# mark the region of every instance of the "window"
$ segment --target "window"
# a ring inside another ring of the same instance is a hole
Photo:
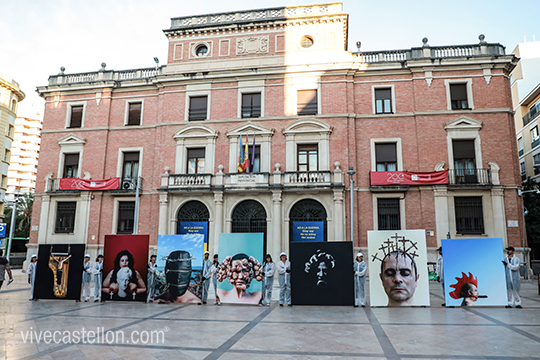
[[[312,37],[308,36],[304,36],[301,38],[300,45],[303,48],[310,48],[313,44],[314,42]]]
[[[133,179],[138,177],[139,161],[139,152],[124,152],[123,170],[122,177],[124,179]]]
[[[252,147],[249,148],[250,153],[249,156],[249,168],[248,172],[252,173],[256,173],[260,172],[260,145],[256,145],[255,148],[253,158],[253,164],[252,161]]]
[[[467,84],[463,83],[464,84],[450,84],[451,107],[453,109],[451,110],[469,109],[467,94]]]
[[[534,171],[535,175],[538,175],[540,172],[540,154],[537,154],[533,156]]]
[[[9,163],[9,161],[10,163],[11,153],[10,149],[4,149],[4,157],[3,159],[4,161]]]
[[[188,155],[187,164],[187,174],[200,174],[205,172],[205,148],[195,148],[193,149],[187,149],[187,157]]]
[[[298,145],[298,153],[297,151],[298,160],[297,161],[298,167],[297,171],[318,171],[318,147],[317,143],[312,145]]]
[[[11,102],[11,106],[10,110],[13,112],[15,112],[16,108],[17,102],[14,98]]]
[[[526,170],[525,162],[520,162],[521,178],[522,182],[526,180],[527,179]]]
[[[530,132],[532,141],[531,147],[534,148],[540,144],[540,140],[538,130],[538,126],[533,127]]]
[[[376,171],[397,171],[397,164],[396,143],[381,143],[375,144],[376,160]]]
[[[78,176],[79,154],[77,153],[75,154],[64,154],[64,163],[63,178],[77,178]]]
[[[57,202],[57,213],[56,218],[55,233],[74,233],[75,216],[76,208],[76,202]]]
[[[71,106],[71,113],[70,120],[68,128],[80,128],[82,125],[82,121],[84,105],[78,105],[76,106]]]
[[[249,93],[247,94],[242,94],[242,108],[241,110],[242,114],[242,118],[255,118],[261,116],[261,93]]]
[[[118,219],[117,230],[117,234],[132,234],[134,229],[135,201],[120,201],[119,204]]]
[[[206,120],[207,116],[207,96],[196,96],[194,97],[190,97],[189,113],[188,117],[189,121],[195,121]]]
[[[297,115],[316,115],[318,112],[317,94],[317,90],[297,90]]]
[[[134,102],[132,103],[128,103],[128,117],[127,124],[125,124],[129,126],[134,125],[139,125],[141,124],[141,120],[142,102]]]
[[[208,52],[208,48],[206,45],[202,44],[198,46],[197,45],[195,52],[198,57],[203,57],[207,56]]]
[[[523,138],[519,138],[518,140],[519,156],[522,156],[524,152],[523,142]]]
[[[376,114],[390,113],[394,112],[392,110],[391,91],[391,88],[387,88],[385,89],[375,89],[375,109]]]
[[[378,230],[401,230],[400,217],[400,198],[378,198],[377,201],[378,226]]]
[[[458,234],[484,234],[483,212],[482,203],[482,197],[454,197],[455,206],[456,226],[456,230]]]
[[[0,188],[1,188],[5,189],[7,186],[7,177],[6,175],[2,175],[0,183]]]
[[[477,181],[476,177],[475,154],[474,140],[453,140],[453,148],[455,176],[455,181],[457,184],[470,183],[476,183]]]
[[[15,128],[12,124],[8,124],[7,133],[6,135],[11,138],[13,138],[15,130]]]

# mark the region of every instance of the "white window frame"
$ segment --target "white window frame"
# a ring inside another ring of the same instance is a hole
[[[332,132],[332,127],[320,120],[301,117],[303,118],[294,122],[285,128],[283,132],[285,136],[286,146],[286,171],[297,171],[297,144],[318,144],[318,167],[319,171],[330,171],[330,155],[329,138]]]
[[[133,103],[141,103],[140,123],[141,124],[135,126],[141,126],[143,125],[144,101],[144,99],[135,99],[131,100],[126,100],[125,105],[124,125],[124,126],[128,126],[128,122],[129,118],[129,105]],[[134,126],[136,125],[129,125],[130,126]]]
[[[185,126],[176,131],[173,137],[176,141],[175,174],[187,174],[187,149],[192,148],[205,148],[205,174],[212,174],[215,166],[215,156],[216,140],[218,136],[218,132],[213,129],[198,122],[193,123]]]
[[[81,212],[82,202],[80,197],[64,197],[60,198],[56,197],[51,197],[50,201],[50,205],[49,209],[53,216],[49,216],[49,224],[48,228],[52,231],[50,233],[54,240],[62,242],[61,238],[66,237],[71,240],[76,235],[80,238],[79,228],[77,220],[81,218]],[[56,221],[58,213],[57,212],[57,204],[60,202],[76,202],[76,207],[74,223],[74,228],[73,233],[56,233]]]
[[[483,167],[481,145],[481,141],[479,132],[483,126],[483,122],[465,116],[461,116],[444,124],[447,135],[448,165],[448,169],[454,169],[453,140],[474,140],[475,152],[475,162],[476,169],[482,169]]]
[[[77,178],[81,178],[82,170],[82,164],[84,149],[84,147],[86,140],[75,135],[70,134],[57,141],[60,146],[59,158],[57,176],[59,179],[63,175],[65,156],[65,154],[70,154],[79,153],[79,161]]]
[[[472,86],[472,78],[463,78],[461,79],[445,79],[444,81],[446,89],[447,106],[447,110],[452,111],[464,111],[465,109],[452,110],[451,99],[450,84],[466,84],[467,94],[468,110],[475,110],[473,99]]]
[[[117,225],[119,214],[119,202],[136,201],[136,197],[135,196],[131,196],[125,197],[126,196],[123,196],[119,197],[115,197],[114,200],[114,205],[111,234],[117,235],[117,231],[118,223]],[[133,215],[136,217],[134,218],[138,219],[138,213],[137,213]],[[139,208],[139,214],[140,212],[140,206]]]
[[[190,59],[205,59],[212,58],[213,56],[213,41],[198,41],[196,42],[190,42],[189,47],[190,45]],[[208,51],[206,55],[202,57],[197,56],[196,51],[196,50],[199,45],[205,45],[208,49]]]
[[[210,120],[211,108],[211,84],[204,84],[200,85],[196,85],[188,86],[186,90],[185,101],[185,113],[184,118],[186,122],[202,122]],[[205,120],[193,121],[189,121],[190,97],[198,97],[200,96],[207,96],[207,112]]]
[[[303,51],[314,50],[318,49],[320,40],[319,41],[318,33],[303,33],[301,34],[297,34],[295,43],[297,50]],[[309,37],[313,40],[313,44],[311,47],[305,48],[301,46],[301,41],[304,36]]]
[[[400,214],[400,230],[407,230],[406,221],[406,215],[405,208],[406,210],[405,199],[405,192],[393,192],[391,193],[372,193],[373,215],[373,228],[376,232],[378,229],[378,198],[399,198]]]
[[[381,116],[388,115],[392,115],[396,114],[396,106],[395,93],[395,89],[393,84],[388,84],[390,85],[372,85],[372,108],[373,114],[375,114]],[[375,90],[377,90],[378,89],[390,89],[391,91],[391,104],[392,112],[391,114],[385,113],[377,113],[376,111],[376,107]]]
[[[143,152],[144,148],[142,147],[131,147],[129,148],[119,148],[118,151],[117,169],[116,173],[116,177],[122,178],[123,169],[124,157],[124,153],[129,152],[139,152],[139,160],[138,177],[142,177],[143,169]]]
[[[84,128],[85,119],[87,102],[85,101],[80,101],[78,102],[69,102],[66,107],[67,111],[66,115],[65,126],[66,129],[70,129],[71,116],[72,112],[72,107],[77,106],[83,106],[83,109],[81,121],[81,127],[79,128]]]
[[[184,43],[176,43],[174,44],[173,53],[173,60],[182,60],[183,58],[183,51]],[[180,49],[180,57],[176,57],[177,51],[177,47],[181,48]]]
[[[395,143],[396,147],[397,171],[403,171],[402,143],[402,138],[378,138],[374,139],[370,139],[371,159],[371,172],[377,172],[376,161],[376,144],[391,143]]]
[[[303,118],[309,116],[317,116],[322,114],[322,91],[321,86],[320,77],[297,77],[293,79],[292,92],[293,90],[293,96],[288,95],[289,99],[293,97],[289,103],[293,106],[292,111],[287,112],[287,102],[285,105],[285,109],[286,115],[299,116]],[[297,99],[298,101],[298,96],[297,92],[303,90],[317,90],[317,114],[313,115],[298,115],[298,106]],[[287,87],[284,92],[287,94]]]
[[[265,97],[264,95],[265,89],[264,84],[264,80],[258,80],[256,81],[242,81],[238,83],[238,98],[237,117],[242,119],[242,95],[250,93],[261,93],[261,114],[259,118],[264,117],[264,101]],[[249,119],[259,119],[257,118],[246,118],[246,121],[249,121]]]

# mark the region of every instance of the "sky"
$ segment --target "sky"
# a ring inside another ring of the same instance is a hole
[[[30,115],[43,112],[44,101],[35,93],[36,87],[47,85],[49,76],[60,73],[60,67],[65,66],[65,74],[98,71],[102,62],[107,63],[107,69],[119,70],[154,67],[153,57],[158,57],[162,66],[167,60],[167,40],[162,30],[170,27],[170,18],[192,15],[318,3],[323,1],[289,0],[201,0],[197,1],[175,0],[117,0],[113,1],[95,0],[0,0],[0,58],[0,76],[9,81],[16,80],[27,97],[19,106],[19,115]],[[458,0],[448,1],[426,0],[343,0],[343,9],[349,16],[348,42],[350,51],[356,51],[356,41],[362,41],[362,51],[405,49],[422,45],[421,38],[428,37],[430,46],[478,43],[478,34],[485,34],[487,43],[502,43],[509,54],[520,42],[531,42],[536,36],[540,42],[540,33],[538,25],[539,0]]]
[[[179,250],[187,251],[193,256],[192,263],[192,269],[202,269],[203,259],[204,235],[200,234],[194,235],[158,235],[157,266],[157,270],[163,271],[165,267],[166,261],[165,257],[168,257],[171,252]]]

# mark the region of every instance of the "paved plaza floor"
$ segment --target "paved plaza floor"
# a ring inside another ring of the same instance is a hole
[[[29,301],[29,286],[21,270],[15,270],[15,283],[0,289],[0,358],[15,359],[145,359],[378,359],[540,359],[540,300],[536,280],[523,281],[521,290],[523,309],[489,308],[443,308],[439,283],[431,283],[431,308],[369,308],[305,306],[279,307],[274,301],[271,307],[225,305],[219,306],[210,305],[156,304],[111,302],[100,303],[53,300]],[[277,297],[277,287],[273,295]]]

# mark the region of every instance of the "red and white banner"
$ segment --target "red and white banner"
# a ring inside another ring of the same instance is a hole
[[[114,190],[119,189],[119,178],[114,178],[102,180],[92,180],[76,178],[61,178],[59,184],[59,190]]]
[[[391,171],[387,172],[370,172],[371,185],[421,185],[444,184],[448,184],[448,171],[442,171],[426,173],[418,173],[399,171]]]

